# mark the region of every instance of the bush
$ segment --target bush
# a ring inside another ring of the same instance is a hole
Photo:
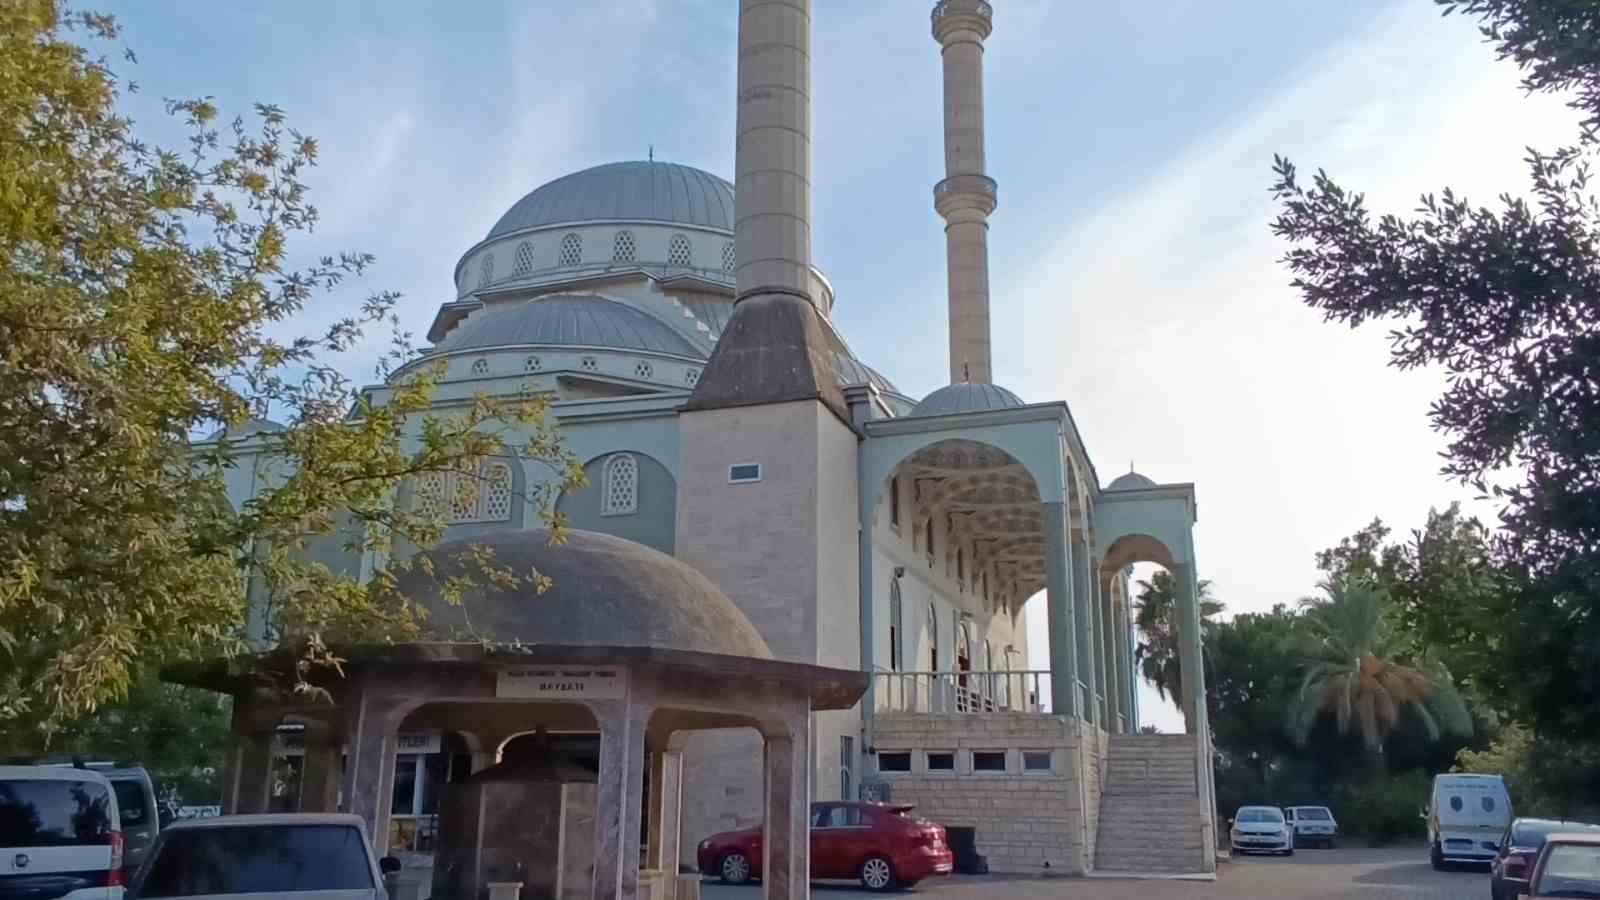
[[[1335,810],[1341,829],[1344,833],[1362,836],[1372,845],[1379,846],[1400,840],[1425,837],[1426,823],[1422,815],[1429,801],[1432,786],[1430,777],[1421,771],[1412,771],[1397,776],[1377,780],[1358,786],[1342,786],[1348,791],[1342,812]]]

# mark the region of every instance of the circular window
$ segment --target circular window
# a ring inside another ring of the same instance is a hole
[[[580,368],[586,371],[597,371],[598,367],[598,363],[596,358],[592,356],[585,356],[580,359]]]
[[[489,369],[489,365],[486,359],[481,358],[474,361],[471,366],[471,372],[475,375],[484,375],[488,373]]]
[[[685,372],[685,383],[692,386],[696,384],[700,375],[700,370],[691,368]]]
[[[639,361],[636,365],[636,377],[649,379],[653,376],[653,368],[648,361]]]
[[[1449,801],[1452,810],[1458,812],[1463,811],[1464,804],[1461,797],[1457,796],[1452,796]]]
[[[1486,812],[1494,812],[1496,804],[1493,797],[1485,796],[1481,798],[1481,803],[1482,809]]]
[[[541,371],[542,367],[542,360],[537,356],[528,356],[524,362],[524,371],[529,373]]]

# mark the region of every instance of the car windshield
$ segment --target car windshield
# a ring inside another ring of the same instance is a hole
[[[1314,807],[1308,808],[1297,808],[1295,814],[1297,819],[1308,820],[1326,821],[1332,819],[1329,811],[1323,808],[1318,808]]]
[[[272,895],[294,892],[373,889],[374,885],[363,837],[355,827],[340,825],[262,825],[181,829],[168,832],[149,867],[139,896],[146,898],[190,897],[217,894],[257,894]]]
[[[1281,823],[1283,819],[1281,814],[1277,810],[1265,809],[1246,809],[1239,810],[1235,821],[1242,823]]]
[[[145,796],[140,783],[129,781],[113,781],[112,786],[117,798],[120,822],[125,828],[134,827],[143,827],[147,822],[149,812],[146,808]]]
[[[99,782],[54,779],[0,781],[0,848],[100,845],[109,844],[113,827],[109,815],[111,795],[104,784]]]
[[[1556,844],[1549,848],[1539,882],[1535,889],[1535,896],[1562,897],[1600,897],[1600,845],[1574,844]]]

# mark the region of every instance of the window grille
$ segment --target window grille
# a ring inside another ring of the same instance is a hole
[[[534,255],[532,243],[528,241],[522,241],[517,246],[514,257],[513,276],[520,276],[528,274],[534,269]]]
[[[638,462],[632,454],[621,453],[611,456],[604,465],[602,483],[602,515],[611,516],[635,514],[638,507]]]
[[[689,240],[684,234],[674,234],[671,238],[669,244],[668,264],[677,267],[690,267],[692,262],[692,248]]]
[[[613,262],[632,262],[636,260],[637,252],[636,240],[631,232],[624,230],[617,233],[614,240]]]
[[[559,262],[562,267],[570,267],[579,265],[582,260],[582,239],[577,233],[570,233],[561,238]]]
[[[513,472],[510,462],[503,460],[486,460],[470,471],[427,473],[417,478],[413,511],[422,516],[443,516],[445,524],[510,521],[513,508]]]
[[[480,264],[480,274],[479,287],[484,287],[488,285],[492,282],[494,273],[494,257],[493,253],[488,253],[483,256]]]

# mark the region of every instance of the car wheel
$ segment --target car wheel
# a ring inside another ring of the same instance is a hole
[[[1291,846],[1284,851],[1283,852],[1284,856],[1289,857],[1294,856],[1295,852],[1295,848]]]
[[[736,885],[749,882],[751,875],[750,861],[742,852],[734,851],[724,855],[718,863],[718,874],[724,883]]]
[[[859,879],[864,887],[875,892],[886,892],[894,889],[895,885],[894,873],[889,860],[881,856],[871,856],[863,862],[859,871]]]
[[[1436,842],[1430,845],[1430,861],[1431,865],[1434,870],[1442,870],[1446,867],[1442,854],[1442,850]]]

